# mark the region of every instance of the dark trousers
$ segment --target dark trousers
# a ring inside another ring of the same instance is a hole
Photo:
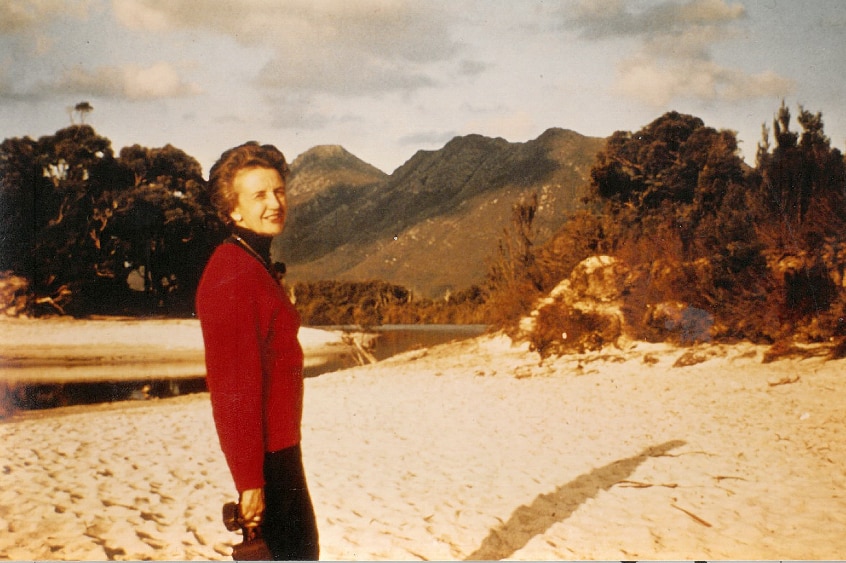
[[[307,487],[300,445],[298,445],[266,454],[264,466],[266,507],[262,529],[264,537],[273,555],[275,560],[317,560],[319,556],[318,534],[313,506]]]

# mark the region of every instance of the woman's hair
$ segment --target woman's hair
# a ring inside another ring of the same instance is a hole
[[[233,182],[237,173],[245,169],[256,168],[266,168],[276,170],[285,181],[288,177],[289,168],[283,153],[274,146],[269,144],[259,145],[256,141],[251,141],[228,150],[224,152],[212,167],[209,174],[208,189],[209,198],[219,217],[227,226],[233,223],[230,213],[236,208],[238,196],[233,187]]]

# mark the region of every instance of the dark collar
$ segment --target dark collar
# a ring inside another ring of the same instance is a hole
[[[233,229],[233,235],[242,239],[264,260],[267,265],[271,264],[270,256],[271,250],[271,245],[273,237],[258,234],[253,231],[236,226]]]

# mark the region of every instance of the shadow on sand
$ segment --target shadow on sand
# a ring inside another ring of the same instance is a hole
[[[569,518],[577,508],[589,499],[595,497],[600,491],[607,490],[619,482],[628,478],[648,458],[659,457],[676,448],[683,446],[687,442],[675,440],[645,450],[636,456],[616,461],[596,469],[587,474],[581,475],[572,481],[559,487],[553,492],[537,496],[531,505],[522,505],[515,510],[507,522],[492,529],[479,547],[464,560],[498,560],[510,557],[536,536],[544,533],[552,526]]]

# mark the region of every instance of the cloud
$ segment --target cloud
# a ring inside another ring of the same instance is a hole
[[[631,10],[623,0],[586,1],[579,5],[566,25],[579,31],[582,37],[594,40],[633,39],[639,43],[632,54],[618,62],[616,78],[612,90],[616,93],[656,107],[666,106],[678,99],[690,99],[708,103],[718,101],[735,101],[764,97],[784,97],[794,89],[794,82],[767,69],[758,73],[749,73],[724,66],[713,60],[712,50],[716,44],[732,39],[739,34],[738,24],[747,17],[744,6],[720,0],[665,0],[639,11]]]
[[[647,37],[655,35],[674,34],[687,31],[692,27],[722,25],[736,21],[745,16],[745,10],[741,4],[728,4],[723,0],[693,0],[686,2],[665,0],[641,11],[628,10],[623,0],[583,0],[576,8],[569,23],[571,27],[581,30],[583,37],[591,39],[603,39],[611,37]]]
[[[492,65],[483,62],[470,60],[462,60],[459,64],[458,71],[461,76],[472,77],[479,75],[490,69]]]
[[[704,60],[676,61],[643,60],[629,60],[620,64],[617,81],[613,89],[618,93],[656,107],[666,106],[676,99],[692,98],[701,101],[710,102],[719,100],[734,101],[764,97],[784,97],[794,89],[794,83],[770,71],[754,74],[749,74],[723,67],[711,61]]]
[[[147,67],[133,65],[119,66],[100,66],[91,71],[79,68],[66,73],[53,85],[48,88],[55,93],[68,93],[109,98],[125,99],[135,101],[190,96],[200,93],[199,86],[183,81],[176,70],[169,63],[159,62]]]
[[[366,62],[352,61],[344,57],[335,57],[326,52],[325,56],[309,60],[274,58],[261,71],[256,80],[256,85],[274,90],[325,93],[339,95],[358,95],[399,90],[408,91],[435,85],[435,81],[425,73],[408,68],[396,61],[374,60]]]
[[[271,127],[305,130],[312,130],[321,128],[331,121],[338,121],[338,117],[330,117],[331,111],[320,106],[319,101],[312,97],[295,94],[266,96],[269,108],[268,116]]]
[[[458,134],[454,131],[442,131],[431,130],[427,131],[421,131],[398,138],[398,144],[401,146],[410,146],[414,147],[427,146],[436,146],[440,147],[444,145]]]
[[[534,117],[530,112],[522,110],[507,112],[498,112],[487,117],[468,120],[464,125],[465,130],[491,136],[503,136],[511,141],[530,138],[535,132],[537,125]]]
[[[112,7],[116,20],[121,24],[128,28],[143,31],[160,32],[167,31],[173,28],[172,18],[168,13],[158,9],[156,6],[146,2],[134,0],[113,0]]]
[[[13,87],[13,83],[9,72],[8,71],[8,63],[4,62],[3,64],[0,64],[0,99],[15,99],[16,94]]]
[[[115,0],[113,7],[116,18],[123,26],[149,32],[157,32],[182,29],[201,30],[224,35],[243,45],[267,50],[272,57],[255,82],[266,89],[351,95],[381,92],[414,90],[434,84],[429,65],[449,62],[461,49],[451,37],[449,11],[432,3],[402,0],[358,0],[354,2],[340,2],[328,0],[291,0],[283,3],[275,0],[207,0],[199,7],[196,0]]]
[[[46,55],[51,52],[56,44],[55,32],[51,31],[49,27],[50,23],[58,19],[68,23],[86,18],[90,15],[92,4],[91,0],[81,0],[70,2],[63,0],[9,0],[0,2],[0,36],[12,40],[4,45],[16,58],[21,59],[34,55],[38,57]],[[0,97],[9,97],[7,92],[0,92]]]
[[[66,18],[70,17],[81,18],[87,16],[91,4],[90,0],[77,0],[70,2],[63,0],[12,0],[0,2],[0,33],[26,33],[44,26],[51,17],[60,16]]]
[[[200,7],[195,0],[114,0],[113,7],[117,20],[126,27],[147,31],[157,31],[181,29],[204,29],[230,36],[242,44],[288,49],[301,45],[300,52],[324,44],[350,49],[356,53],[367,53],[385,58],[395,58],[412,61],[440,60],[454,51],[455,45],[447,33],[448,18],[445,11],[432,4],[403,0],[358,0],[354,2],[339,2],[332,0],[290,0],[284,3],[273,0],[205,0]],[[344,52],[337,52],[335,56],[344,56]]]

